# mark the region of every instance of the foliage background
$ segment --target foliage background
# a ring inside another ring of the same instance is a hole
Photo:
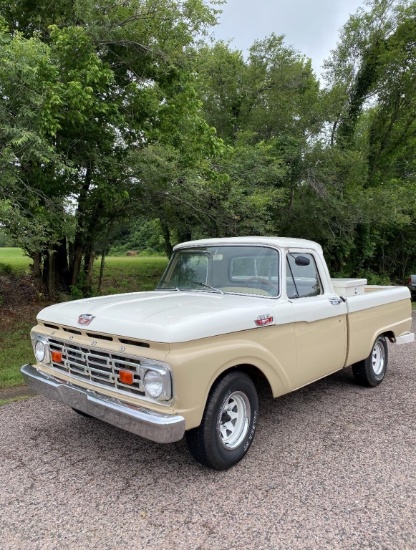
[[[210,41],[206,34],[215,23],[222,1],[118,0],[35,2],[0,0],[0,246],[20,245],[32,259],[34,275],[51,298],[63,290],[77,297],[93,293],[94,260],[111,252],[123,255],[128,251],[170,255],[174,243],[192,238],[256,234],[301,237],[321,242],[333,275],[366,277],[372,282],[404,282],[408,274],[416,271],[415,187],[416,109],[416,3],[409,0],[369,0],[342,28],[338,48],[327,58],[325,77],[319,82],[306,56],[286,45],[282,36],[271,35],[254,43],[246,57],[226,43]]]

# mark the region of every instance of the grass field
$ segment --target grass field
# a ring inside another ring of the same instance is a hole
[[[101,294],[111,294],[123,292],[127,292],[153,290],[157,284],[167,264],[167,258],[158,256],[154,257],[107,257],[105,261],[104,275],[102,283]],[[97,292],[97,288],[100,266],[98,260],[94,267],[93,291]]]
[[[105,260],[105,268],[101,291],[106,294],[111,293],[128,292],[140,290],[150,290],[154,288],[167,264],[166,257],[153,256],[149,257],[135,256],[130,257],[107,257]],[[13,272],[17,274],[27,272],[32,261],[20,248],[0,248],[0,274],[2,270],[1,264],[11,268]],[[93,288],[97,290],[98,279],[100,268],[100,263],[97,259],[94,266],[94,273]]]
[[[33,360],[33,353],[29,336],[30,330],[34,325],[37,312],[47,304],[40,303],[32,305],[18,305],[10,311],[0,307],[0,389],[9,388],[22,384],[23,380],[20,374],[20,367],[24,364]],[[110,294],[150,290],[154,289],[167,264],[167,259],[163,257],[107,257],[101,289],[101,294]],[[24,256],[21,250],[16,248],[0,248],[0,264],[7,264],[12,267],[13,273],[22,274],[29,269],[30,259]],[[97,261],[94,268],[93,289],[96,295],[100,265]],[[2,270],[0,265],[0,276]],[[64,299],[68,299],[65,295]]]
[[[14,272],[21,273],[28,271],[31,260],[29,257],[24,254],[23,250],[18,248],[14,248],[0,247],[0,264],[4,264],[11,267]],[[0,273],[2,272],[1,265],[0,266]]]
[[[22,384],[23,380],[20,373],[20,367],[24,364],[32,361],[33,357],[33,352],[29,334],[31,329],[35,323],[36,310],[33,308],[24,308],[28,319],[20,319],[20,315],[13,318],[8,313],[7,325],[4,318],[4,312],[0,321],[0,325],[6,324],[6,330],[1,330],[0,339],[0,389],[13,387]]]

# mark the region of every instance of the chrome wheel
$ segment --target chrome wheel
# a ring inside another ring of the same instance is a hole
[[[239,446],[246,436],[249,428],[251,415],[251,409],[249,399],[245,393],[238,391],[231,394],[224,403],[219,415],[220,419],[218,429],[221,442],[226,448],[232,450]]]
[[[353,374],[355,379],[360,383],[367,386],[374,387],[381,383],[385,376],[387,371],[388,361],[388,349],[386,337],[383,335],[378,336],[368,357],[352,365]]]
[[[252,444],[256,429],[258,414],[258,399],[256,389],[252,380],[247,374],[238,370],[235,370],[226,374],[216,381],[210,393],[200,426],[196,428],[186,431],[186,439],[189,451],[197,461],[204,465],[217,470],[226,470],[239,462],[245,455]]]
[[[384,369],[385,359],[385,348],[381,342],[377,340],[373,348],[371,358],[372,365],[373,371],[376,376],[380,376]]]

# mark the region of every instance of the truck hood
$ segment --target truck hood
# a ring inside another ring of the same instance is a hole
[[[131,338],[167,343],[182,342],[255,328],[258,316],[272,316],[278,301],[274,299],[197,291],[152,291],[109,296],[67,302],[50,306],[42,310],[37,320],[79,329]],[[82,315],[87,315],[88,327],[79,320]],[[280,317],[279,324],[286,321]]]

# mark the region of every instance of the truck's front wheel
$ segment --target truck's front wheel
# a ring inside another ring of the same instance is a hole
[[[250,377],[243,373],[236,371],[226,375],[215,384],[209,397],[202,421],[199,427],[186,432],[186,439],[189,451],[197,461],[204,465],[217,470],[226,470],[241,460],[248,450],[253,440],[256,427],[258,412],[258,400],[255,387]]]
[[[361,384],[374,387],[381,383],[385,376],[387,370],[388,358],[388,350],[386,338],[383,336],[379,336],[374,343],[372,350],[368,358],[355,364],[352,366],[354,378]]]

